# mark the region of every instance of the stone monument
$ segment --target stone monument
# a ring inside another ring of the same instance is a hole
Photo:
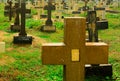
[[[63,65],[63,81],[84,81],[85,75],[85,64],[107,64],[108,62],[108,45],[106,43],[102,42],[97,43],[93,42],[94,43],[89,42],[85,42],[85,32],[86,20],[87,19],[78,17],[76,18],[65,18],[65,22],[64,37],[64,42],[62,43],[53,43],[43,44],[42,47],[42,64],[48,65],[46,64],[59,65]],[[96,51],[96,52],[94,51],[95,49]],[[108,70],[105,71],[108,72]]]

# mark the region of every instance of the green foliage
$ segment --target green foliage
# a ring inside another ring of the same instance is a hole
[[[28,19],[26,21],[26,27],[30,29],[31,28],[35,29],[39,29],[40,27],[40,25],[41,27],[43,22],[40,20]]]
[[[54,25],[57,27],[55,28],[62,29],[63,29],[63,22],[54,22]]]
[[[37,10],[33,9],[31,9],[31,15],[37,15]]]
[[[109,24],[109,28],[116,29],[120,29],[120,22],[119,24],[120,18],[120,14],[115,14],[107,13],[106,17],[108,20]]]

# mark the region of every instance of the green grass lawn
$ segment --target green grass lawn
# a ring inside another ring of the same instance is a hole
[[[10,22],[7,22],[8,18],[3,16],[3,9],[4,5],[2,4],[0,4],[0,32],[4,32],[4,33],[0,38],[3,38],[3,40],[6,44],[6,52],[0,54],[0,81],[62,81],[63,73],[63,69],[61,65],[42,65],[41,58],[41,47],[42,43],[49,42],[62,42],[64,33],[62,32],[64,31],[62,22],[57,22],[53,23],[57,26],[57,32],[53,33],[47,33],[41,32],[38,30],[40,25],[41,26],[43,23],[45,23],[40,20],[37,21],[32,19],[27,19],[26,22],[27,33],[34,36],[33,44],[31,45],[24,45],[18,46],[20,45],[15,45],[12,43],[13,37],[13,36],[17,34],[15,32],[11,32],[8,30],[10,26]],[[120,81],[120,32],[120,14],[111,14],[107,13],[107,18],[109,22],[109,29],[99,31],[99,37],[105,42],[109,44],[109,63],[113,65],[113,81]],[[107,77],[103,78],[94,76],[91,77],[86,79],[86,81],[112,81]]]

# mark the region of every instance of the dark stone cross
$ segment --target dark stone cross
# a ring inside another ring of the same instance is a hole
[[[82,11],[86,11],[89,10],[89,6],[88,8],[87,4],[89,0],[84,0],[85,4],[85,7],[84,5],[82,9],[84,10]]]
[[[12,15],[11,11],[12,13],[12,1],[7,0],[7,5],[5,5],[4,10],[4,14],[5,16],[9,16],[9,20],[11,21]]]
[[[13,24],[11,24],[11,28],[10,26],[11,31],[20,31],[21,27],[19,17],[19,13],[21,13],[20,2],[20,0],[14,4],[16,5],[12,7],[12,2],[10,1],[8,1],[9,4],[10,5],[5,7],[5,13],[4,11],[5,15],[9,15],[10,21],[13,15],[15,16],[15,20]],[[26,9],[26,13],[31,13],[31,10],[30,9]],[[7,7],[8,7],[8,8],[7,9]]]
[[[92,10],[94,11],[90,10],[92,11],[89,10],[87,13],[87,25],[88,29],[87,27],[88,31],[89,35],[88,33],[89,37],[89,40],[87,41],[92,42],[99,42],[98,35],[98,30],[107,29],[108,29],[108,22],[106,20],[102,21],[100,21],[98,17],[96,15],[96,11]]]
[[[26,8],[25,4],[26,5],[24,0],[22,0],[21,3],[21,29],[19,35],[20,36],[14,36],[14,40],[13,43],[16,44],[32,44],[32,37],[31,36],[27,36],[27,34],[25,30],[25,15],[27,11]],[[29,11],[28,10],[28,12],[29,12]]]
[[[85,71],[85,64],[104,64],[108,63],[108,46],[107,44],[102,42],[98,43],[92,42],[85,42],[85,32],[86,20],[85,18],[81,18],[78,17],[74,18],[65,18],[65,22],[64,37],[64,42],[62,43],[55,43],[43,44],[42,47],[42,64],[62,65],[63,65],[63,74],[64,76],[63,81],[84,81]]]
[[[15,3],[15,7],[14,5],[13,9],[15,13],[15,19],[14,24],[11,24],[11,28],[10,26],[11,31],[20,31],[21,27],[20,23],[19,14],[20,10],[19,12],[20,8],[20,4],[19,6],[20,3]]]
[[[51,11],[54,10],[55,10],[55,6],[51,4],[53,3],[51,2],[53,1],[49,0],[47,7],[46,5],[44,9],[47,10],[48,16],[47,20],[45,24],[49,26],[52,26],[53,24],[52,20],[51,19]]]
[[[52,0],[49,0],[48,3],[48,5],[44,7],[44,10],[47,10],[47,15],[48,13],[47,17],[48,15],[46,22],[45,21],[45,26],[43,26],[41,30],[44,31],[45,31],[52,32],[50,31],[55,32],[56,30],[56,29],[53,25],[53,23],[51,19],[51,14],[52,10],[55,10],[55,6],[53,5],[52,4]]]

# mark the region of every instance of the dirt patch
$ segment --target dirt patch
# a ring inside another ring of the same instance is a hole
[[[43,45],[41,44],[46,43],[46,40],[43,39],[35,36],[33,36],[33,40],[32,45],[34,47],[40,47],[40,45]]]
[[[4,55],[4,57],[3,55],[1,59],[0,57],[0,64],[1,66],[6,65],[10,63],[12,63],[16,60],[14,58],[7,56]]]
[[[0,81],[18,81],[18,79],[16,77],[21,74],[19,71],[12,68],[6,72],[2,71],[4,72],[0,72]]]
[[[11,51],[15,49],[11,47],[12,48],[6,48],[6,51]]]
[[[6,32],[2,31],[0,31],[0,42],[4,40],[4,38],[5,40],[4,35],[7,34]]]

